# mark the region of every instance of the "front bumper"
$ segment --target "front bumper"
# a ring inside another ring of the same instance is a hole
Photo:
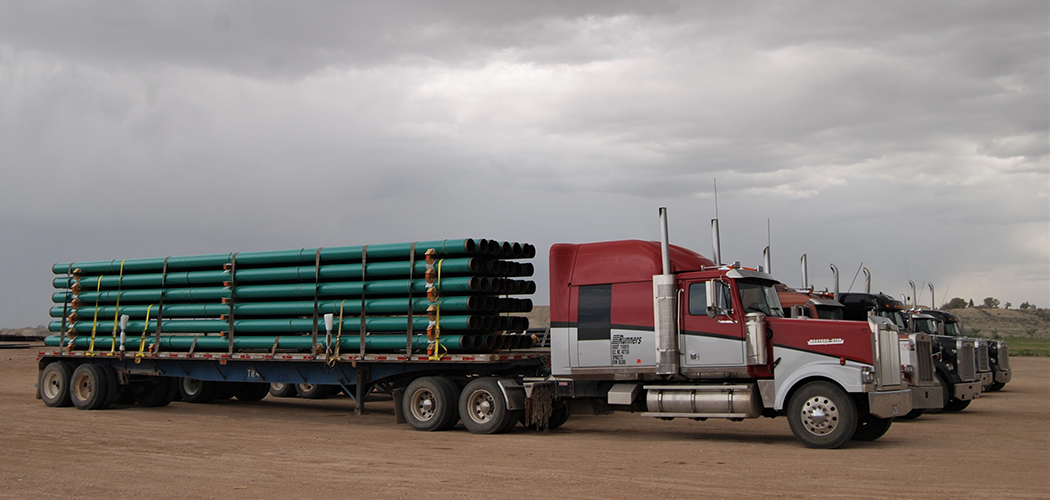
[[[962,400],[971,400],[979,398],[981,391],[981,384],[978,380],[973,382],[962,382],[954,384],[953,396],[955,399]]]
[[[982,386],[982,390],[990,386],[993,382],[993,373],[989,371],[989,372],[978,372],[981,388]]]
[[[943,400],[943,389],[939,385],[930,387],[914,386],[910,387],[911,393],[912,409],[941,409]]]
[[[1005,369],[1007,370],[996,371],[994,374],[994,380],[996,383],[1000,383],[1004,384],[1010,382],[1012,377],[1012,369]]]
[[[891,418],[904,415],[908,413],[912,410],[912,400],[911,389],[903,389],[899,390],[885,391],[867,393],[870,413],[875,416],[881,418]]]

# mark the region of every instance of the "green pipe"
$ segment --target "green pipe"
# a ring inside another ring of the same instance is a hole
[[[461,312],[515,312],[523,307],[505,299],[497,300],[491,297],[466,296],[462,297],[441,297],[435,305],[440,307],[442,312],[456,313]],[[242,302],[234,305],[234,315],[239,316],[308,316],[314,313],[314,303],[310,301],[292,302]],[[175,304],[165,304],[163,315],[168,318],[185,317],[215,317],[230,313],[230,305],[217,303],[199,304]],[[365,310],[367,314],[407,314],[410,301],[406,297],[385,299],[365,299]],[[317,314],[331,313],[337,315],[358,316],[361,308],[361,300],[319,301]],[[148,313],[155,318],[158,313],[158,304],[149,305],[122,305],[119,312],[135,319],[144,317]],[[114,306],[101,306],[85,305],[76,310],[81,319],[93,318],[97,309],[99,318],[112,318],[117,312]],[[425,298],[415,298],[411,300],[413,314],[425,314],[431,303]],[[64,312],[70,312],[69,307],[55,306],[50,309],[51,317],[60,318]],[[509,299],[521,303],[523,299]]]
[[[227,338],[215,336],[171,336],[165,335],[160,337],[160,351],[187,351],[193,346],[196,351],[227,351],[230,347]],[[312,338],[307,336],[298,336],[282,337],[268,336],[264,337],[234,337],[234,349],[249,349],[268,350],[273,349],[276,340],[278,349],[308,351],[313,348]],[[402,335],[369,335],[365,342],[366,350],[383,351],[403,351],[406,347],[406,337]],[[439,339],[443,347],[455,352],[473,351],[474,339],[479,335],[444,335]],[[355,352],[359,350],[360,336],[340,337],[339,345],[341,350]],[[138,352],[141,336],[127,336],[125,343],[125,352],[131,353]],[[429,344],[426,335],[413,335],[412,346],[414,350],[425,350]],[[95,340],[96,352],[109,351],[100,347],[104,345],[108,348],[111,344],[110,336],[97,336]],[[73,339],[74,348],[81,349],[90,348],[90,336],[80,336]],[[45,346],[60,347],[60,336],[47,336],[45,340]],[[154,337],[146,337],[147,347],[155,341]],[[318,337],[318,343],[324,346],[324,337]]]
[[[219,270],[174,272],[166,274],[156,273],[90,276],[83,277],[78,281],[85,290],[112,289],[123,287],[182,287],[198,285],[220,285],[231,280],[231,272]],[[313,283],[318,276],[321,281],[362,281],[362,264],[338,264],[320,266],[319,270],[311,266],[238,269],[235,274],[237,283],[292,282]],[[408,278],[410,267],[414,268],[414,274],[418,277],[424,277],[428,266],[425,261],[417,261],[413,267],[406,261],[372,263],[367,265],[365,281],[381,278]],[[477,274],[491,265],[478,258],[445,259],[441,263],[442,275],[450,277]],[[53,278],[53,288],[70,288],[77,281],[71,275]]]
[[[360,297],[363,288],[367,296],[407,296],[410,290],[413,295],[424,296],[427,291],[427,283],[424,279],[414,280],[399,280],[310,284],[252,285],[238,286],[235,296],[236,300],[270,299],[313,299],[315,295],[324,298],[345,298]],[[520,294],[535,292],[535,282],[497,278],[458,277],[441,279],[436,287],[440,295],[460,295],[478,293]],[[83,304],[114,304],[118,297],[125,303],[159,303],[162,291],[158,289],[95,292],[86,287],[78,296]],[[229,289],[221,287],[173,288],[163,290],[165,302],[213,301],[231,298]],[[70,292],[61,291],[52,294],[53,303],[61,303],[73,300]]]
[[[367,253],[364,246],[326,247],[320,249],[306,248],[294,250],[263,251],[171,257],[167,258],[168,271],[184,270],[220,267],[236,259],[236,264],[248,266],[314,264],[319,254],[321,262],[361,262],[364,254],[370,260],[408,260],[413,243],[395,243],[391,244],[367,245]],[[66,274],[77,267],[87,274],[120,274],[123,266],[123,273],[162,272],[166,258],[137,259],[59,263],[53,265],[52,270],[55,274]],[[428,249],[434,249],[439,257],[504,256],[500,245],[490,245],[487,239],[457,239],[416,242],[414,250],[416,258],[422,259]],[[532,247],[534,252],[532,245],[522,244],[523,248]]]
[[[284,333],[292,334],[312,333],[313,318],[295,318],[291,319],[235,319],[233,323],[236,334]],[[510,326],[511,320],[502,321],[500,316],[443,316],[439,319],[442,330],[453,331],[472,331],[495,330],[505,322]],[[163,320],[163,331],[170,333],[214,333],[230,331],[230,321],[218,319],[190,319],[188,320]],[[405,332],[408,326],[408,317],[366,317],[366,330],[370,332]],[[86,318],[71,325],[77,333],[89,333],[94,329],[104,331],[112,331],[111,324],[96,324],[93,318]],[[127,332],[141,333],[145,327],[147,332],[156,332],[157,321],[152,318],[147,326],[144,321],[129,321],[125,328]],[[356,332],[360,330],[361,322],[359,317],[344,318],[342,323],[344,332]],[[426,316],[412,318],[412,327],[414,331],[426,331],[429,321]],[[62,325],[62,321],[51,321],[48,329],[53,332],[60,332]],[[324,324],[319,317],[319,330],[324,331]]]

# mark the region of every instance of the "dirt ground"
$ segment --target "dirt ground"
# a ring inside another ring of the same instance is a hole
[[[470,434],[461,425],[449,432],[423,433],[394,423],[392,402],[368,401],[365,415],[353,416],[354,402],[345,396],[319,401],[269,398],[253,403],[226,401],[201,406],[178,401],[165,408],[117,407],[99,412],[47,407],[34,397],[37,349],[0,349],[0,452],[0,498],[76,497],[81,498],[485,498],[794,498],[798,497],[945,498],[1050,498],[1050,358],[1011,358],[1015,378],[1002,392],[986,395],[959,414],[925,415],[917,420],[895,423],[884,438],[872,443],[853,443],[840,450],[809,450],[797,443],[783,418],[728,422],[661,421],[628,414],[572,417],[562,428],[543,434],[519,428],[507,435],[483,436]]]

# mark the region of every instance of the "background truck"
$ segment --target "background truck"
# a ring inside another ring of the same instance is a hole
[[[93,352],[58,335],[46,342],[54,348],[40,352],[40,394],[47,405],[94,409],[113,404],[121,391],[129,392],[140,405],[157,406],[171,402],[180,380],[235,385],[247,399],[263,397],[270,382],[338,385],[356,398],[359,411],[368,393],[380,386],[394,394],[396,417],[423,431],[446,430],[460,421],[473,433],[500,433],[520,422],[541,428],[559,426],[570,414],[630,411],[664,419],[748,418],[786,416],[793,433],[806,447],[837,448],[852,439],[873,440],[885,434],[894,417],[911,411],[911,396],[901,372],[897,333],[886,319],[875,318],[865,323],[784,319],[771,275],[737,266],[723,266],[667,241],[665,212],[661,209],[664,242],[625,241],[555,245],[550,249],[551,348],[495,350],[493,342],[478,349],[476,340],[446,340],[457,349],[420,354],[412,349],[412,319],[400,341],[405,351],[372,352],[366,320],[360,317],[361,330],[345,338],[340,332],[359,320],[341,315],[334,329],[292,332],[291,340],[268,337],[262,342],[234,343],[234,335],[163,337],[145,320],[142,338],[120,336],[127,349]],[[233,279],[228,285],[233,301],[242,291]],[[288,319],[293,330],[310,323]],[[244,323],[254,329],[271,323]],[[411,279],[401,287],[414,290]],[[412,255],[424,252],[414,244]]]
[[[977,361],[977,370],[982,382],[982,392],[992,392],[1000,390],[1011,380],[1012,374],[1009,363],[1009,350],[1005,341],[971,338],[975,343],[975,357]],[[931,330],[937,335],[959,338],[967,338],[964,334],[960,318],[951,312],[939,310],[924,310],[916,310],[911,317],[915,318],[916,314],[929,318],[924,322],[917,322],[916,329],[922,331]]]

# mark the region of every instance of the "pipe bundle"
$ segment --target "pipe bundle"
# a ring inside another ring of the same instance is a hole
[[[474,352],[531,347],[530,336],[512,334],[528,329],[527,318],[512,314],[532,311],[531,299],[509,297],[535,293],[535,283],[524,279],[534,274],[533,264],[508,260],[533,258],[536,248],[528,244],[481,239],[462,239],[408,243],[219,254],[161,258],[61,263],[53,266],[55,289],[49,329],[61,335],[47,338],[48,345],[63,345],[71,349],[98,349],[103,343],[110,350],[120,329],[123,349],[171,350],[230,350],[276,349],[311,352],[343,348],[374,352],[406,351]]]

